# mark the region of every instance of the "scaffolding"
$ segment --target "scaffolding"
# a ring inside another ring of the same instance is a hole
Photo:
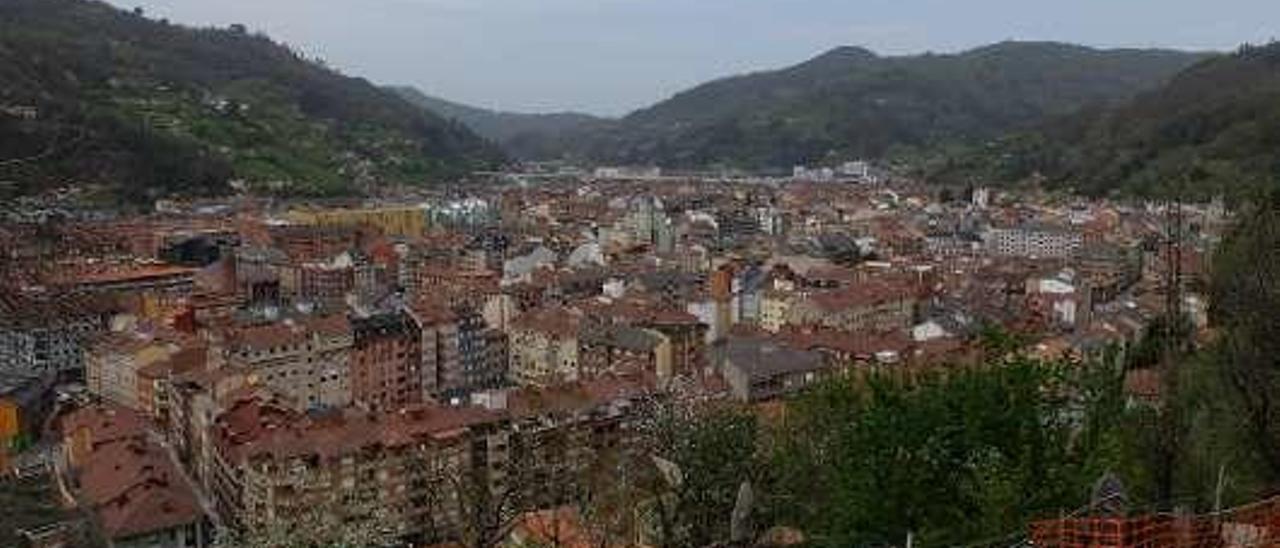
[[[1280,545],[1280,496],[1216,513],[1193,515],[1156,514],[1126,517],[1076,517],[1032,522],[1029,527],[1029,544],[1036,547],[1053,548],[1248,548]]]

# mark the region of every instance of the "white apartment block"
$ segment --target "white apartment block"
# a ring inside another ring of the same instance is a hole
[[[1080,233],[1053,227],[1017,227],[1015,228],[992,228],[984,233],[983,238],[987,251],[995,255],[1037,258],[1063,258],[1072,256],[1083,246],[1083,237]]]

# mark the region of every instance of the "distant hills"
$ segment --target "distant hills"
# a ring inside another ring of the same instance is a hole
[[[795,66],[720,79],[704,84],[616,120],[578,125],[539,135],[535,129],[522,132],[522,150],[603,163],[654,164],[670,167],[726,167],[787,169],[796,164],[835,161],[848,158],[883,157],[908,149],[992,138],[1089,105],[1118,103],[1155,87],[1206,56],[1202,54],[1162,50],[1103,50],[1058,43],[1006,42],[955,54],[933,54],[885,57],[857,47],[839,47]]]
[[[469,106],[428,95],[408,85],[389,88],[408,101],[441,116],[461,123],[483,137],[500,145],[514,156],[521,158],[538,158],[557,154],[561,152],[553,143],[559,138],[588,133],[607,126],[612,120],[581,113],[570,112],[542,114],[529,114],[498,111]]]
[[[337,72],[239,24],[225,29],[194,29],[120,10],[94,0],[3,0],[0,4],[0,199],[81,182],[98,188],[103,199],[139,204],[163,194],[223,194],[233,182],[284,195],[339,195],[457,178],[471,171],[500,165],[508,158],[569,160],[598,164],[650,164],[673,168],[789,169],[792,165],[832,163],[853,158],[892,159],[914,165],[923,178],[943,182],[1040,180],[1096,193],[1122,189],[1145,192],[1188,178],[1200,188],[1242,188],[1273,182],[1280,168],[1280,45],[1249,47],[1230,55],[1132,49],[1103,50],[1058,43],[1006,42],[953,54],[882,56],[857,47],[836,48],[795,66],[714,80],[615,120],[573,113],[534,115],[491,111],[442,100],[408,88],[382,88]]]
[[[956,150],[940,152],[924,164],[923,175],[939,181],[985,180],[1014,181],[1036,176],[1052,184],[1095,194],[1119,192],[1152,195],[1177,191],[1191,197],[1213,194],[1242,195],[1280,182],[1280,42],[1267,45],[1243,47],[1232,54],[1209,58],[1177,74],[1166,85],[1109,108],[1095,108],[1047,121],[1035,128]]]
[[[224,192],[228,181],[237,180],[288,194],[326,195],[354,192],[389,184],[421,184],[502,162],[502,152],[463,126],[427,112],[362,79],[344,76],[262,35],[252,34],[240,26],[224,29],[196,29],[149,19],[139,12],[126,12],[93,0],[5,0],[0,3],[0,184],[0,192],[26,193],[70,182],[96,183],[122,202],[177,192],[191,194]]]

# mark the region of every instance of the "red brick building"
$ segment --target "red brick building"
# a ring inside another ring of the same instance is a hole
[[[417,325],[409,315],[401,312],[352,319],[354,343],[350,356],[351,371],[350,376],[353,403],[375,410],[395,408],[423,402],[424,394],[420,370],[422,339]]]

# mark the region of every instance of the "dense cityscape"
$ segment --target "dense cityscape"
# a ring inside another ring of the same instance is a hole
[[[62,464],[78,478],[78,499],[95,509],[109,539],[148,534],[177,539],[206,539],[211,527],[293,525],[299,511],[343,512],[326,504],[365,502],[386,512],[377,523],[400,535],[440,540],[501,532],[498,517],[509,513],[537,523],[574,502],[573,489],[608,452],[636,456],[646,451],[645,428],[660,408],[694,409],[740,403],[767,417],[784,398],[831,377],[961,366],[983,359],[981,330],[996,324],[1018,332],[1043,359],[1100,359],[1108,349],[1135,348],[1152,320],[1166,313],[1169,272],[1178,271],[1177,306],[1198,328],[1206,325],[1205,299],[1198,291],[1205,258],[1228,220],[1221,204],[1115,203],[1041,193],[1009,193],[980,187],[944,195],[891,177],[861,161],[777,179],[717,180],[614,167],[566,175],[507,173],[482,186],[400,202],[313,205],[252,200],[163,202],[149,215],[5,226],[4,396],[21,418],[16,436],[35,438],[51,405],[77,407],[61,418]],[[467,513],[467,487],[450,479],[474,477],[519,503],[492,502],[495,522]],[[1156,369],[1133,369],[1123,379],[1127,397],[1141,403],[1159,397]],[[1171,218],[1198,229],[1169,239]],[[116,498],[136,488],[146,496]]]
[[[308,43],[289,45],[245,23],[170,21],[168,10],[91,0],[0,0],[0,548],[779,548],[783,547],[1220,548],[1280,546],[1280,230],[1280,42],[1209,48],[1096,47],[1028,40],[884,56],[859,46],[838,46],[798,64],[710,80],[623,115],[489,110],[428,95],[423,84],[376,83],[338,71]],[[478,14],[495,8],[388,2],[350,16],[432,55],[431,32],[404,33],[391,13]],[[632,87],[656,62],[592,76],[584,52],[553,50],[584,84],[554,89],[613,104],[612,77]],[[463,80],[511,76],[447,64],[421,68]],[[562,77],[512,61],[502,69],[543,84]],[[459,40],[458,59],[492,58],[495,48]],[[773,17],[814,17],[773,8],[753,29],[773,32]],[[485,91],[525,98],[533,92],[486,84]],[[780,48],[798,37],[770,34],[759,41]],[[911,16],[935,21],[944,14],[917,6]],[[657,0],[642,9],[684,11]],[[388,36],[356,39],[372,49]],[[855,16],[829,5],[832,20]]]

